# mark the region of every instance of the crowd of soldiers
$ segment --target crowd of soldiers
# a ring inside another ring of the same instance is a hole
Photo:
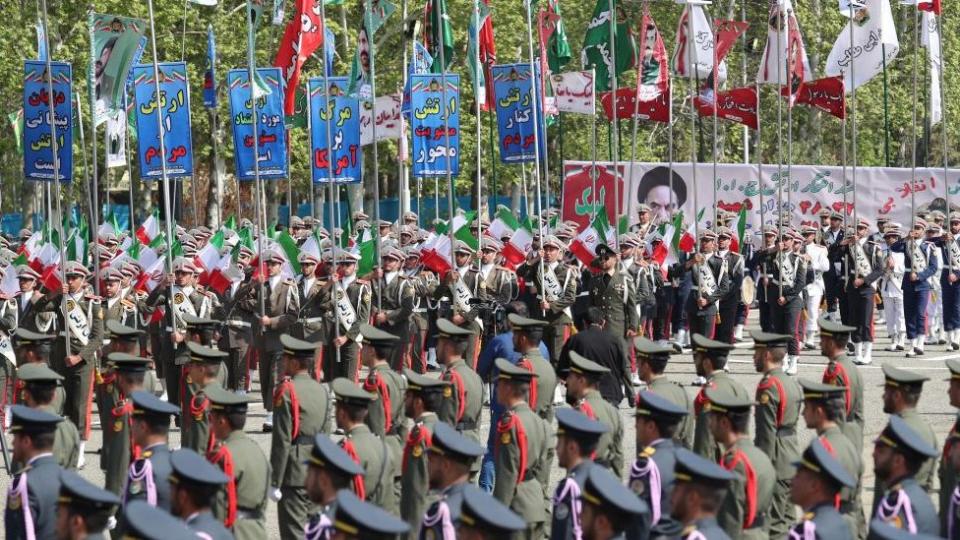
[[[472,224],[480,250],[457,239],[448,272],[425,267],[420,250],[429,236],[414,213],[370,227],[364,214],[354,216],[355,235],[379,235],[379,264],[367,275],[357,276],[360,254],[340,246],[314,218],[292,218],[289,233],[302,244],[318,238],[321,252],[299,252],[300,275],[289,275],[289,253],[270,247],[258,252],[224,229],[222,252],[236,255],[222,292],[199,284],[203,270],[193,257],[215,236],[209,229],[177,230],[183,253],[152,289],[144,288],[143,268],[123,251],[124,237],[106,235],[89,249],[99,268],[67,261],[59,289],[29,264],[16,268],[20,289],[0,306],[0,378],[4,424],[12,435],[11,484],[5,514],[5,538],[267,538],[266,506],[274,502],[280,538],[632,538],[900,538],[902,534],[960,538],[959,420],[942,448],[916,409],[926,376],[884,364],[883,410],[891,419],[874,443],[875,496],[871,508],[861,498],[864,398],[858,365],[871,363],[877,302],[890,332],[890,349],[921,356],[929,340],[960,350],[960,214],[924,216],[905,233],[901,224],[860,221],[846,231],[842,215],[823,213],[821,225],[795,229],[783,223],[761,229],[757,247],[730,228],[733,215],[720,212],[711,228],[700,230],[696,249],[665,260],[657,244],[665,241],[644,204],[635,226],[585,264],[568,250],[579,228],[564,221],[538,232],[524,261],[514,266],[502,256],[507,238],[492,238],[484,218]],[[752,340],[754,369],[763,376],[753,392],[727,374],[727,356],[747,336]],[[700,390],[694,399],[665,373],[672,356],[690,349]],[[105,479],[102,489],[81,478],[96,408],[103,438],[98,460]],[[247,434],[248,406],[262,400],[271,442],[268,454]],[[801,349],[817,349],[829,361],[820,380],[796,378]],[[624,456],[623,403],[634,408],[637,456]],[[948,360],[951,406],[960,407],[960,361]],[[748,310],[759,309],[760,330],[744,335]],[[3,238],[0,258],[9,262],[20,246]],[[801,449],[800,419],[816,436]],[[171,422],[180,429],[179,450],[170,447]],[[558,466],[567,473],[552,490],[550,473]],[[938,506],[929,495],[937,474],[941,486]],[[490,405],[490,429],[483,433],[480,415]],[[260,396],[249,393],[258,378]]]

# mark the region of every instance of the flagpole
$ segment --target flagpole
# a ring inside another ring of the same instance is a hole
[[[455,254],[456,242],[453,225],[454,211],[454,190],[450,158],[449,105],[447,98],[447,90],[445,49],[444,14],[441,9],[440,0],[433,0],[436,6],[431,15],[435,19],[437,31],[440,37],[438,45],[440,60],[441,98],[442,102],[441,109],[444,127],[445,146],[444,150],[446,179],[447,183],[448,215],[447,232],[450,243],[450,256],[451,266],[455,266]],[[437,201],[437,213],[439,204],[438,176],[435,176],[435,185]]]
[[[759,230],[761,234],[761,243],[765,241],[763,234],[763,229],[765,225],[765,207],[763,199],[762,156],[762,133],[761,128],[762,124],[760,110],[760,85],[759,81],[755,81],[755,86],[757,94],[757,117],[756,150],[755,150],[757,166],[757,181],[760,212],[760,225]]]
[[[258,266],[257,271],[261,278],[265,278],[265,262],[262,258],[263,252],[263,237],[267,233],[265,225],[265,208],[262,208],[261,193],[261,182],[259,160],[259,126],[258,99],[255,92],[256,78],[252,0],[246,0],[247,46],[247,70],[252,112],[253,136],[254,190],[256,199],[254,207],[255,217],[259,231],[257,236]],[[266,312],[265,307],[265,300],[261,284],[259,298],[260,318],[264,317]],[[152,11],[152,0],[148,0],[150,4]]]
[[[78,90],[75,94],[76,98],[77,114],[79,132],[81,140],[81,151],[83,171],[84,180],[89,184],[91,180],[90,180],[86,150],[84,125],[82,119],[82,111],[80,94]],[[87,203],[89,206],[90,200],[88,197]],[[92,209],[89,210],[92,214]]]
[[[373,194],[375,202],[373,212],[373,217],[377,224],[375,239],[377,266],[381,266],[380,258],[382,254],[381,243],[381,236],[379,232],[380,210],[379,169],[377,132],[376,89],[376,45],[374,33],[371,28],[372,7],[372,0],[365,0],[364,26],[368,35],[370,51],[369,57],[370,63],[370,81],[372,111],[371,115],[373,162]],[[377,294],[377,310],[382,311],[382,294]]]
[[[99,190],[98,186],[99,180],[99,170],[97,146],[96,97],[96,84],[90,84],[88,90],[90,103],[91,123],[92,171],[92,177],[89,189],[91,193],[91,205],[90,210],[92,237],[92,241],[94,245],[99,245]],[[99,260],[94,265],[95,280],[94,284],[95,292],[98,296],[100,292],[99,267]],[[45,29],[45,39],[49,43],[49,39],[46,35],[48,33]],[[51,55],[48,47],[48,57]]]
[[[636,160],[638,120],[641,81],[642,75],[642,61],[641,66],[638,70],[638,74],[635,91],[634,108],[632,116],[631,156],[628,168],[628,176],[631,188],[633,185],[633,180],[634,164]],[[628,216],[627,221],[628,225],[634,214],[634,198],[630,197],[628,204]],[[643,14],[641,17],[641,21],[649,15],[649,5],[647,0],[643,4]],[[641,30],[646,32],[646,27]],[[632,188],[629,193],[633,193]]]
[[[697,68],[695,64],[695,57],[692,49],[693,31],[692,14],[694,4],[687,2],[687,36],[685,44],[686,65],[688,73],[691,90],[690,96],[691,114],[691,175],[694,209],[693,214],[695,242],[699,244],[698,201],[697,193],[698,193],[696,176],[697,164],[696,139],[696,121],[697,113],[694,101],[697,91],[695,80]],[[699,252],[698,246],[694,249]]]
[[[619,133],[617,98],[618,82],[617,78],[616,47],[616,26],[617,16],[614,5],[614,0],[608,0],[609,22],[609,42],[611,63],[609,73],[612,92],[611,99],[613,113],[612,124],[613,132],[616,136],[611,135],[610,140],[612,147],[611,155],[613,163],[614,215],[613,229],[617,232],[614,236],[616,252],[619,252],[619,234],[620,203],[619,149],[618,145]]]
[[[883,98],[884,132],[884,148],[885,166],[891,167],[890,158],[889,115],[888,96],[888,77],[887,72],[886,49],[885,43],[881,42],[882,66]]]
[[[47,29],[49,29],[47,0],[41,0],[44,30],[43,35],[46,51],[45,65],[47,93],[49,97],[47,102],[49,115],[48,120],[50,128],[53,173],[51,181],[55,184],[56,198],[56,209],[58,216],[56,224],[59,236],[60,275],[61,283],[66,285],[67,281],[66,274],[66,256],[65,245],[66,239],[64,235],[61,204],[61,193],[60,186],[61,178],[59,154],[59,142],[56,131],[56,117],[54,93],[52,78],[52,59],[53,52],[50,48]],[[68,357],[72,355],[69,328],[65,328],[64,336],[65,346],[65,353]],[[67,305],[67,295],[61,293],[61,308],[65,318],[68,312]]]
[[[137,229],[136,225],[135,214],[132,161],[130,151],[130,139],[128,135],[129,124],[126,117],[128,104],[128,96],[126,90],[124,93],[124,122],[125,144],[125,157],[127,169],[128,179],[129,213],[129,225],[131,234],[135,234]]]
[[[911,138],[911,178],[910,191],[911,221],[910,228],[912,233],[916,209],[915,197],[916,187],[917,152],[918,88],[918,66],[920,24],[919,10],[914,6],[913,28],[914,38],[914,49],[912,57],[913,62],[912,77],[912,115]],[[949,207],[946,212],[949,214]]]
[[[489,148],[488,152],[490,157],[491,169],[491,187],[490,192],[496,199],[497,193],[497,176],[494,133],[494,127],[493,123],[494,113],[493,107],[488,110],[488,135]]]
[[[949,225],[951,210],[949,178],[948,174],[949,170],[947,109],[946,92],[944,84],[945,52],[943,45],[943,33],[944,29],[943,20],[944,15],[941,9],[941,13],[936,15],[938,33],[939,63],[938,77],[940,89],[941,115],[942,144],[943,154],[944,187],[947,219]],[[947,255],[949,272],[952,274],[954,270],[954,264],[953,257],[948,249]]]
[[[181,51],[180,60],[183,61],[185,56],[186,28],[187,26],[187,21],[188,9],[190,0],[184,0],[184,5],[182,22],[181,45]]]
[[[746,87],[747,83],[747,57],[748,53],[747,36],[747,31],[741,32],[743,50],[742,61],[742,86]],[[750,164],[749,136],[749,127],[744,124],[743,131],[744,164]],[[740,6],[741,21],[747,21],[746,10],[746,0],[741,0]],[[760,94],[759,89],[759,85],[757,85],[757,91],[758,107],[757,111],[758,125],[760,120],[759,98]]]
[[[540,172],[540,120],[542,112],[535,87],[537,81],[534,58],[531,2],[525,1],[529,58],[529,67],[532,80],[531,92],[533,93],[533,108],[534,162],[535,166],[534,177],[536,197],[536,207],[538,211],[538,229],[540,233],[540,244],[541,248],[545,240],[544,223],[543,201],[541,199]],[[539,257],[539,273],[542,281],[544,274],[544,264],[543,257]],[[547,296],[543,294],[543,301]]]
[[[783,252],[779,245],[783,226],[782,219],[784,207],[783,202],[783,142],[782,138],[783,124],[783,106],[782,99],[777,94],[777,150],[778,154],[777,173],[777,208],[776,212],[777,240],[776,248],[777,252],[777,262],[778,266],[782,265]],[[782,45],[782,27],[785,22],[782,6],[778,3],[777,8],[777,76],[778,84],[777,93],[779,93],[784,81],[784,70],[783,61],[784,49]],[[782,278],[778,285],[778,299],[783,296]]]
[[[854,237],[856,237],[858,224],[857,185],[857,145],[856,98],[857,94],[856,90],[855,67],[856,62],[850,62],[851,86],[851,122],[852,136],[851,161],[853,189],[853,207],[854,229]],[[850,47],[853,48],[854,44],[854,10],[852,2],[849,8],[850,14]],[[859,277],[856,265],[852,265],[855,267],[855,276]]]
[[[590,133],[591,137],[591,143],[592,165],[590,171],[592,184],[591,199],[592,197],[590,223],[592,224],[596,216],[598,199],[597,186],[598,175],[597,164],[598,159],[597,140],[597,124],[596,99],[594,99],[594,110],[590,120],[592,124]],[[591,81],[596,89],[596,71],[595,66],[591,66]]]
[[[328,56],[324,53],[324,64],[322,72],[324,104],[324,112],[327,116],[325,124],[327,152],[328,208],[330,227],[332,266],[329,274],[334,292],[334,302],[335,306],[342,292],[341,283],[337,276],[338,239],[335,231],[339,208],[339,190],[334,178],[333,169],[333,137],[331,125],[333,118],[333,113],[330,106],[329,85],[329,75],[332,71],[332,66],[327,65]],[[334,319],[335,340],[339,340],[341,334],[339,316],[335,314]],[[326,28],[325,2],[320,2],[322,28]],[[341,364],[341,356],[340,347],[334,347],[336,364]],[[308,91],[307,102],[309,107],[311,100],[311,91],[308,83]],[[312,111],[308,115],[308,121],[312,122]],[[379,239],[379,225],[377,224],[376,234]],[[376,119],[373,114],[374,125]],[[352,220],[352,215],[347,217]]]
[[[475,117],[476,137],[476,180],[477,232],[478,249],[482,250],[482,236],[483,232],[482,217],[482,203],[481,146],[481,135],[480,78],[481,74],[480,63],[480,27],[483,23],[480,18],[479,0],[473,0],[473,7],[475,19],[474,29],[475,49],[474,53],[475,67],[474,77],[476,93],[475,98],[476,113]],[[477,257],[477,269],[479,274],[481,268],[481,259]]]
[[[403,223],[403,215],[410,210],[410,190],[409,179],[406,164],[406,154],[399,151],[404,145],[398,143],[398,159],[400,222]],[[406,24],[408,13],[408,0],[402,0],[402,24],[404,28],[401,34],[401,47],[402,51],[401,66],[401,107],[403,98],[403,91],[406,87],[408,79],[408,57]],[[399,114],[399,124],[400,142],[406,142],[405,123],[406,114]],[[418,228],[419,226],[419,203],[418,205]]]
[[[674,130],[672,82],[668,80],[668,148],[669,198],[670,207],[672,210],[675,202],[674,179],[674,163],[675,159],[674,152]],[[668,240],[666,239],[663,240],[670,242],[670,248],[672,248],[672,238]],[[668,219],[673,222],[672,214]]]

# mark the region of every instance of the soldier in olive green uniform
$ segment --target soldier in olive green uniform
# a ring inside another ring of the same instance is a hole
[[[310,377],[309,370],[313,365],[318,345],[302,341],[283,333],[278,340],[283,348],[281,357],[284,380],[277,386],[273,399],[275,423],[271,441],[271,497],[278,502],[279,527],[283,538],[302,538],[303,527],[312,508],[304,487],[306,472],[304,462],[309,454],[316,434],[329,432],[329,396],[325,387]]]
[[[865,418],[863,408],[863,384],[860,372],[852,360],[847,356],[846,347],[852,333],[858,330],[854,327],[838,324],[822,316],[818,322],[820,333],[821,354],[829,360],[821,382],[845,388],[845,417],[840,423],[840,428],[853,444],[859,455],[863,450],[863,438]]]
[[[16,374],[17,380],[23,384],[22,403],[31,408],[40,410],[53,414],[57,414],[51,403],[63,377],[42,364],[30,363],[21,367]],[[53,454],[61,468],[69,470],[76,470],[79,457],[79,435],[76,427],[68,418],[57,424],[54,434]]]
[[[794,492],[792,501],[800,506],[804,512],[802,520],[790,529],[788,538],[853,538],[852,529],[834,506],[835,499],[842,488],[854,488],[856,481],[818,438],[814,440],[803,454],[802,460],[795,464],[797,471],[795,480],[805,487]]]
[[[130,397],[133,392],[146,390],[145,383],[151,362],[147,359],[120,352],[112,352],[107,356],[106,363],[109,368],[109,375],[114,380],[105,387],[105,391],[116,396],[117,400],[108,412],[109,420],[102,425],[103,441],[101,452],[101,466],[105,475],[105,488],[112,492],[119,494],[123,487],[134,452],[131,429],[131,414],[133,409]]]
[[[383,331],[401,337],[401,343],[407,343],[410,319],[414,304],[414,288],[399,269],[406,257],[398,248],[384,248],[381,258],[384,269],[378,271],[378,277],[371,282],[373,298],[371,302],[371,312],[374,325]],[[397,346],[392,349],[389,361],[390,366],[399,371],[406,362],[406,346]]]
[[[602,244],[596,247],[597,256],[592,265],[601,269],[601,273],[592,277],[589,286],[590,305],[601,308],[604,313],[606,322],[604,327],[605,331],[623,340],[633,338],[639,326],[639,318],[636,307],[636,296],[629,273],[619,272],[619,257],[609,246]],[[628,344],[624,340],[623,345],[626,358],[630,357]]]
[[[323,341],[323,313],[321,309],[321,302],[323,298],[322,292],[326,282],[316,277],[315,273],[317,265],[320,261],[313,253],[303,252],[297,257],[301,267],[301,275],[297,277],[297,287],[299,295],[299,305],[300,311],[298,320],[290,332],[293,337],[310,342]]]
[[[947,514],[946,509],[950,508],[950,503],[952,492],[948,487],[957,485],[958,475],[950,457],[953,446],[957,444],[957,440],[951,436],[945,442],[938,471],[939,484],[940,488],[939,507],[941,511],[941,531],[947,531]],[[952,407],[960,409],[960,360],[954,359],[947,359],[946,365],[950,373],[948,396]],[[960,416],[958,416],[950,430],[951,434],[960,431]]]
[[[471,264],[475,253],[471,247],[461,240],[457,240],[455,244],[455,253],[454,268],[443,277],[441,282],[433,292],[434,300],[449,303],[450,316],[445,313],[445,309],[441,308],[439,315],[447,315],[448,319],[456,325],[469,330],[474,333],[474,339],[470,341],[465,357],[471,366],[475,365],[475,361],[478,350],[477,346],[482,329],[481,324],[482,319],[480,311],[477,306],[471,305],[470,300],[479,299],[479,275],[475,266]]]
[[[184,315],[186,341],[219,350],[219,344],[215,339],[215,332],[222,327],[222,322],[214,319],[194,317],[189,315]],[[197,383],[190,379],[188,371],[190,359],[190,350],[185,347],[185,355],[176,359],[176,364],[183,369],[182,388],[183,401],[188,401],[200,388]],[[214,376],[216,382],[223,388],[227,388],[229,381],[227,362],[229,361],[229,351],[223,351],[226,355],[220,358],[219,367]]]
[[[544,338],[552,363],[556,366],[563,345],[570,334],[573,323],[571,309],[576,300],[579,281],[579,273],[575,268],[563,262],[563,253],[566,246],[560,239],[553,235],[548,235],[544,239],[542,250],[543,277],[541,273],[541,256],[532,253],[517,269],[517,275],[525,280],[529,289],[533,286],[531,301],[528,305],[529,313],[546,320],[549,324],[544,330]]]
[[[512,313],[507,316],[513,332],[513,341],[514,349],[522,355],[517,365],[533,373],[533,379],[528,403],[531,409],[549,424],[553,423],[553,410],[554,396],[557,384],[557,377],[553,366],[540,353],[539,345],[542,339],[543,332],[547,325],[545,321],[536,320]]]
[[[260,446],[244,432],[249,399],[247,395],[240,395],[217,387],[208,392],[207,397],[211,402],[208,415],[211,432],[216,442],[215,446],[207,456],[208,460],[221,468],[228,477],[226,489],[219,496],[214,507],[214,515],[223,520],[225,525],[232,530],[236,540],[258,540],[266,537],[266,515],[268,483],[270,478],[269,463]]]
[[[440,379],[451,383],[451,391],[446,395],[442,406],[438,414],[440,420],[453,426],[471,440],[479,443],[479,426],[483,397],[483,382],[473,368],[465,362],[464,356],[474,335],[470,330],[455,325],[447,319],[437,319],[437,357],[443,367]],[[472,473],[479,471],[480,464],[479,459],[471,468]]]
[[[854,486],[841,488],[839,495],[839,510],[858,539],[866,538],[867,530],[860,497],[863,468],[862,457],[848,437],[840,430],[839,423],[845,415],[845,389],[837,386],[801,379],[799,383],[803,389],[804,405],[803,414],[807,427],[815,430],[818,439],[840,463],[855,481]]]
[[[754,332],[750,335],[754,341],[754,368],[764,375],[756,388],[755,435],[755,446],[768,455],[776,471],[776,480],[768,522],[771,538],[785,537],[796,520],[794,505],[790,500],[790,483],[796,471],[794,464],[800,456],[797,428],[803,392],[795,379],[785,374],[783,364],[789,341],[796,339],[791,335]]]
[[[363,476],[366,472],[345,451],[326,434],[318,434],[315,438],[315,442],[310,456],[307,461],[307,474],[305,486],[309,497],[318,510],[311,515],[305,527],[305,540],[328,540],[333,534],[333,521],[336,508],[335,504],[337,492],[344,489],[352,489],[354,478],[358,475]]]
[[[352,381],[345,378],[334,379],[331,386],[336,397],[335,416],[337,427],[343,430],[345,437],[340,443],[344,449],[365,471],[365,476],[355,478],[355,492],[362,498],[383,507],[386,502],[392,504],[393,490],[393,467],[391,462],[389,449],[385,441],[373,433],[364,422],[372,401],[378,399],[377,394],[365,391]]]
[[[718,522],[732,538],[753,539],[768,539],[768,524],[776,474],[769,457],[750,440],[748,435],[750,415],[753,400],[748,396],[737,396],[724,389],[708,388],[705,393],[709,403],[709,414],[713,416],[711,427],[715,440],[725,449],[719,461],[720,465],[735,474],[729,494],[724,500],[718,515]]]
[[[187,345],[189,353],[188,376],[182,408],[181,441],[181,447],[191,449],[198,453],[204,454],[211,449],[211,445],[207,414],[210,403],[206,396],[213,387],[223,387],[217,380],[217,375],[220,370],[220,365],[228,356],[227,352],[214,349],[189,341]]]
[[[479,285],[477,297],[483,302],[489,305],[504,306],[514,298],[516,278],[514,272],[505,267],[495,264],[504,246],[497,240],[484,235],[482,242],[480,256],[477,267],[477,278]],[[486,309],[480,314],[483,321],[483,336],[481,342],[481,348],[498,333],[496,311]]]
[[[939,445],[928,420],[922,418],[916,408],[918,402],[921,395],[923,383],[930,378],[918,373],[897,368],[886,362],[882,367],[885,380],[883,399],[883,411],[888,414],[898,416],[928,445],[936,449]],[[933,488],[934,473],[936,470],[936,455],[924,460],[914,475],[915,481],[925,490],[930,492]],[[877,477],[875,487],[875,493],[881,493],[885,487]]]
[[[619,411],[602,397],[598,389],[598,381],[609,369],[583,357],[574,351],[570,351],[570,368],[566,378],[566,400],[568,404],[588,417],[606,426],[607,430],[600,438],[596,448],[594,460],[597,464],[607,468],[619,478],[623,467],[623,427]]]
[[[407,438],[403,452],[401,501],[400,499],[401,517],[411,525],[413,531],[418,531],[422,517],[430,502],[428,498],[429,488],[428,457],[433,431],[438,420],[437,413],[441,408],[445,393],[452,387],[449,383],[418,374],[407,368],[404,373],[408,383],[404,401],[405,416],[413,420],[414,424]]]
[[[365,422],[373,433],[385,441],[391,458],[393,487],[387,495],[387,501],[383,508],[399,515],[400,484],[403,447],[407,434],[403,406],[403,401],[407,383],[401,375],[392,369],[388,363],[389,350],[400,345],[400,338],[364,323],[360,329],[365,345],[366,362],[369,369],[369,373],[362,386],[366,392],[377,395],[377,399],[370,402]]]
[[[16,342],[18,365],[21,370],[25,365],[34,363],[49,367],[51,345],[56,336],[39,333],[22,328],[18,328],[14,334]],[[62,415],[65,398],[65,393],[61,385],[55,391],[51,405],[55,414]],[[23,396],[17,395],[14,400],[21,401]]]
[[[76,424],[81,437],[80,460],[78,467],[82,467],[85,442],[89,437],[92,406],[92,385],[96,363],[96,354],[102,346],[103,332],[103,313],[100,298],[87,293],[85,281],[91,273],[82,264],[73,261],[66,263],[67,292],[62,294],[58,291],[48,298],[44,311],[56,312],[58,328],[67,328],[70,336],[70,356],[66,354],[65,339],[54,340],[51,356],[51,368],[64,376],[63,386],[65,391],[64,415]],[[64,295],[66,297],[66,314],[62,308]]]
[[[694,365],[698,376],[706,377],[706,381],[694,401],[694,412],[696,419],[693,451],[706,458],[715,460],[719,458],[720,452],[709,426],[709,409],[707,405],[709,401],[706,395],[708,389],[722,390],[741,399],[748,399],[750,395],[748,391],[731,377],[723,369],[726,364],[729,351],[733,349],[733,345],[708,339],[699,334],[693,334],[692,339],[693,345]]]
[[[358,375],[359,344],[357,340],[360,334],[360,324],[368,322],[371,305],[372,296],[369,282],[357,278],[356,274],[359,255],[337,249],[335,254],[337,265],[337,275],[341,276],[339,280],[333,279],[326,284],[322,294],[321,311],[324,317],[323,381],[328,382],[340,377],[356,380]]]
[[[689,449],[693,447],[694,433],[693,403],[686,391],[677,383],[669,379],[664,373],[674,348],[664,345],[660,345],[644,337],[638,337],[634,340],[637,362],[637,369],[639,377],[647,386],[648,390],[663,397],[682,409],[688,411],[688,415],[683,415],[673,437],[676,442],[683,447]]]
[[[532,373],[503,359],[497,359],[495,363],[499,371],[497,398],[506,409],[496,428],[498,433],[495,444],[495,474],[494,497],[522,517],[528,525],[522,537],[531,540],[543,538],[549,511],[545,488],[539,479],[543,477],[542,468],[550,469],[552,464],[548,459],[548,442],[553,438],[552,427],[532,410],[526,400],[531,385]]]

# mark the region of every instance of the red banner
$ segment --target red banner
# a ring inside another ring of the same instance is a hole
[[[273,65],[280,68],[285,81],[285,114],[290,115],[294,114],[296,91],[299,85],[299,79],[302,65],[323,42],[323,28],[318,11],[313,10],[315,2],[311,0],[297,0],[296,4],[297,8],[287,25]]]
[[[603,206],[607,211],[609,223],[616,227],[617,217],[615,201],[615,192],[619,194],[621,213],[624,208],[624,202],[627,198],[623,179],[624,167],[619,165],[619,178],[615,178],[613,174],[612,165],[597,165],[597,177],[595,185],[590,173],[591,164],[565,164],[564,168],[562,221],[576,221],[579,230],[584,230],[590,223],[594,205],[599,209]],[[615,190],[614,181],[618,182],[619,191]],[[596,185],[596,193],[593,192]]]
[[[665,123],[669,123],[670,115],[669,91],[663,93],[655,99],[648,101],[637,101],[637,88],[618,88],[616,108],[618,119],[632,119],[635,112],[638,119]],[[611,92],[602,92],[600,96],[605,115],[609,122],[613,120]]]
[[[807,105],[820,109],[840,119],[845,118],[845,91],[842,76],[824,78],[802,83],[795,95],[795,103]],[[781,88],[781,95],[787,97],[789,92],[787,88]]]
[[[745,125],[753,129],[758,129],[758,99],[755,87],[747,87],[734,89],[718,93],[717,101],[718,105],[717,112],[718,117]],[[701,116],[712,116],[714,112],[713,101],[699,97],[694,98],[694,102]]]

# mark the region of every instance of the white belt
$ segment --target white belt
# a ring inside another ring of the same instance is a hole
[[[324,317],[320,316],[321,317],[302,318],[297,321],[303,324],[313,324],[317,323],[322,322],[324,321]]]
[[[228,326],[234,328],[250,328],[252,324],[246,321],[238,320],[228,320],[224,322]]]

